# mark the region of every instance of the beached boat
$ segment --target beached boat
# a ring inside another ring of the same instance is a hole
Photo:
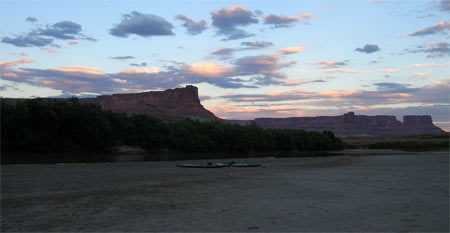
[[[178,167],[193,168],[219,168],[228,167],[231,165],[227,163],[203,163],[201,164],[177,164]]]

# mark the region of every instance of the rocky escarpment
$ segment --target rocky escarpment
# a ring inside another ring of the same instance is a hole
[[[203,107],[200,102],[198,95],[198,89],[194,86],[189,85],[183,88],[170,89],[163,91],[153,91],[140,93],[122,94],[114,94],[110,96],[98,96],[95,98],[89,98],[81,99],[81,101],[100,105],[102,109],[109,110],[116,112],[123,112],[131,114],[144,114],[170,120],[181,119],[187,117],[204,120],[218,119],[215,115]]]
[[[309,131],[322,131],[326,130],[331,131],[338,135],[402,135],[411,134],[434,133],[442,133],[444,131],[434,125],[432,122],[431,116],[404,116],[403,123],[397,120],[395,116],[377,115],[378,116],[356,115],[352,112],[339,116],[298,117],[286,118],[256,118],[254,121],[257,125],[268,128],[276,128],[303,129]],[[234,122],[236,123],[247,124],[251,121],[243,121],[241,122]]]

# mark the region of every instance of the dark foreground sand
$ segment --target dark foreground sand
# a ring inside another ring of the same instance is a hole
[[[101,164],[29,165],[15,165],[1,166],[1,231],[77,231],[250,231],[449,231],[449,153],[428,152],[411,154],[359,156],[345,156],[310,158],[272,158],[236,160],[265,162],[266,168],[191,169],[174,167],[177,162],[140,162]]]

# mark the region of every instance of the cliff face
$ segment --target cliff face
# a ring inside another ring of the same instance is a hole
[[[80,99],[80,101],[98,104],[104,109],[116,112],[123,112],[131,114],[144,114],[170,120],[181,119],[188,117],[199,119],[218,119],[215,115],[202,106],[198,97],[198,89],[194,86],[189,85],[183,88],[170,89],[163,91],[154,91],[141,93],[123,94],[114,94],[110,96],[100,96],[93,98]]]
[[[410,134],[433,133],[440,133],[444,131],[434,125],[432,122],[431,116],[404,116],[403,123],[397,120],[395,116],[390,116],[380,115],[376,116],[356,115],[352,112],[350,112],[340,116],[299,117],[285,118],[257,118],[253,121],[258,125],[268,128],[276,128],[303,129],[309,131],[322,131],[326,130],[331,131],[339,135],[401,135]],[[243,124],[247,124],[247,122],[242,122]]]

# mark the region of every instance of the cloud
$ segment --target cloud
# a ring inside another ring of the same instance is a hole
[[[313,64],[319,67],[317,68],[323,69],[339,68],[338,67],[349,65],[344,61],[340,62],[326,61],[321,61]]]
[[[234,48],[220,47],[215,50],[209,54],[212,57],[216,57],[222,60],[224,60],[232,58],[232,57],[235,52],[249,50],[253,50],[264,49],[269,47],[273,45],[273,43],[269,42],[261,41],[257,41],[255,42],[243,42],[242,41],[241,46],[246,46],[244,47]]]
[[[73,40],[66,43],[67,46],[72,46],[78,44],[78,40]]]
[[[67,40],[73,40],[68,44],[72,45],[74,41],[78,41],[75,39],[80,39],[92,41],[97,41],[94,38],[87,36],[82,33],[82,26],[78,24],[71,21],[62,21],[54,24],[50,24],[43,28],[38,28],[34,29],[29,32],[12,38],[10,37],[3,37],[1,42],[11,44],[18,47],[43,47],[47,46],[60,47],[59,45],[53,43],[54,39]]]
[[[400,71],[396,69],[382,69],[377,71],[380,71],[378,72],[389,73],[395,73]]]
[[[300,13],[300,14],[292,16],[280,16],[271,14],[269,15],[263,16],[263,18],[264,24],[273,25],[273,28],[290,27],[294,25],[294,23],[295,23],[301,20],[308,20],[313,18],[314,17],[312,14],[308,13],[304,14]]]
[[[258,16],[262,15],[264,13],[260,10],[254,10],[254,13]]]
[[[196,35],[201,33],[205,30],[207,29],[206,24],[207,23],[203,20],[196,22],[189,18],[183,15],[180,14],[176,16],[176,19],[181,20],[185,22],[182,26],[186,28],[187,28],[187,32],[192,35]]]
[[[450,61],[449,63],[437,64],[414,64],[409,67],[410,68],[422,68],[437,67],[446,66],[450,66]]]
[[[426,58],[433,58],[450,56],[450,47],[449,43],[444,41],[444,42],[426,44],[417,46],[415,49],[405,49],[404,52],[409,53],[423,53],[427,54]]]
[[[222,96],[222,98],[228,99],[235,103],[246,102],[278,102],[282,103],[287,101],[294,105],[298,105],[301,103],[292,103],[292,101],[308,101],[303,103],[304,105],[312,104],[319,108],[320,106],[331,107],[336,107],[337,105],[344,106],[364,106],[368,104],[372,105],[382,103],[387,104],[392,103],[402,102],[412,95],[405,93],[395,93],[380,91],[345,91],[337,90],[327,91],[311,92],[301,89],[285,92],[278,92],[263,94],[243,94]]]
[[[255,88],[259,86],[274,85],[284,85],[286,82],[286,76],[279,70],[296,64],[296,61],[284,60],[282,54],[276,53],[276,54],[252,56],[246,56],[230,61],[230,65],[225,65],[209,62],[196,63],[191,65],[183,63],[175,63],[165,66],[163,71],[156,67],[146,68],[139,67],[124,69],[117,73],[104,73],[100,70],[95,68],[74,66],[62,67],[54,69],[32,69],[28,68],[10,69],[10,68],[19,64],[29,63],[30,60],[11,61],[2,63],[2,67],[8,68],[8,77],[1,77],[13,81],[54,88],[68,94],[79,94],[83,92],[98,93],[125,92],[136,92],[142,90],[158,88],[171,88],[186,84],[208,83],[223,88]]]
[[[419,73],[415,73],[411,76],[412,78],[412,80],[425,80],[433,76],[433,73],[431,72],[417,72]]]
[[[450,0],[441,0],[440,3],[439,7],[440,11],[450,11]]]
[[[378,83],[374,83],[373,85],[375,85],[379,91],[381,91],[385,93],[409,93],[416,92],[420,89],[418,88],[410,88],[411,85],[409,84],[401,84],[389,82],[382,82]]]
[[[290,79],[280,84],[280,85],[285,86],[297,86],[306,84],[311,83],[325,83],[329,81],[330,79],[334,79],[336,77],[325,77],[320,79],[304,80],[294,80]]]
[[[421,29],[418,30],[412,33],[408,34],[408,36],[421,36],[432,35],[440,33],[442,33],[446,34],[450,29],[450,22],[439,22],[439,23],[433,26]]]
[[[379,45],[367,44],[362,48],[356,48],[355,51],[366,53],[368,54],[376,52],[380,50],[381,49],[377,46]]]
[[[254,42],[241,42],[241,46],[246,46],[247,48],[245,49],[261,49],[270,47],[274,45],[273,43],[264,41],[256,41]]]
[[[122,15],[122,19],[120,23],[116,24],[111,30],[110,28],[110,34],[117,37],[127,38],[131,34],[132,34],[144,37],[158,36],[162,36],[175,35],[172,31],[173,25],[162,18],[158,16],[151,14],[143,14],[133,10],[130,14],[126,14]]]
[[[105,75],[103,72],[96,68],[87,67],[75,66],[70,66],[66,67],[62,67],[58,69],[55,69],[55,71],[61,71],[74,74],[77,77],[91,79],[101,79],[105,77]],[[78,75],[76,74],[81,74],[83,75]]]
[[[146,62],[143,62],[139,64],[137,63],[131,63],[130,66],[144,67],[148,65],[147,64]]]
[[[187,73],[193,75],[201,77],[212,78],[221,78],[229,76],[234,70],[234,68],[230,67],[222,66],[215,63],[198,63],[192,65],[187,68]]]
[[[448,89],[450,86],[450,80],[443,81],[420,87],[412,87],[408,84],[390,83],[386,82],[373,84],[378,88],[374,91],[358,90],[347,91],[343,90],[317,91],[313,92],[302,89],[298,89],[284,92],[271,92],[263,94],[235,94],[220,96],[234,104],[251,103],[258,103],[258,105],[269,103],[269,106],[282,105],[288,108],[295,108],[299,106],[310,106],[314,109],[325,109],[329,110],[337,108],[349,109],[350,108],[376,108],[380,106],[386,107],[393,106],[398,108],[420,104],[444,104],[448,105]]]
[[[223,47],[221,47],[210,53],[210,56],[217,57],[222,60],[230,59],[232,57],[233,53],[239,50],[240,49],[229,48]]]
[[[22,68],[14,70],[12,69],[8,70],[8,73],[14,74],[7,77],[1,77],[7,80],[23,83],[26,83],[34,86],[47,87],[60,90],[69,96],[85,92],[98,93],[106,92],[112,90],[118,91],[117,84],[113,82],[109,75],[96,68],[76,66],[69,66],[67,67],[62,67],[55,69],[40,69]]]
[[[26,22],[35,23],[39,21],[35,18],[33,17],[28,17],[25,19]]]
[[[52,49],[45,49],[43,50],[49,53],[57,53],[57,51]]]
[[[9,69],[15,66],[22,64],[32,63],[35,61],[29,58],[24,58],[22,59],[8,61],[0,62],[0,67],[2,71],[8,70]]]
[[[269,75],[278,78],[284,78],[284,76],[276,72],[280,69],[296,64],[296,61],[292,61],[282,62],[280,60],[281,54],[273,54],[271,55],[247,56],[234,60],[233,64],[237,66],[237,70],[245,74],[256,74]]]
[[[122,84],[126,84],[129,82],[126,80],[121,79],[113,78],[112,80],[117,83]]]
[[[132,59],[136,58],[133,56],[118,56],[114,57],[110,57],[110,59],[121,60],[125,60]]]
[[[69,21],[62,21],[56,23],[52,25],[48,25],[46,28],[42,29],[38,29],[39,35],[44,36],[52,37],[57,39],[68,40],[72,40],[76,39],[76,37],[80,35],[80,33],[82,30],[82,26],[79,24]]]
[[[289,47],[281,49],[278,51],[284,54],[291,54],[300,52],[305,48],[301,47]]]
[[[356,111],[360,114],[377,115],[396,115],[401,118],[404,115],[420,115],[425,113],[433,115],[434,120],[447,121],[449,116],[448,91],[450,87],[450,79],[419,87],[413,87],[407,84],[393,83],[375,83],[376,90],[372,91],[362,90],[354,90],[350,91],[342,90],[318,91],[310,91],[300,88],[289,91],[275,92],[270,92],[258,94],[231,94],[219,97],[226,100],[219,105],[213,106],[205,106],[219,116],[234,119],[253,119],[259,117],[284,117],[330,115],[341,115],[346,112],[351,111]]]
[[[160,70],[159,68],[154,66],[155,67],[151,67],[151,69],[145,68],[131,68],[125,69],[121,71],[120,72],[120,73],[137,74],[150,74],[155,73],[155,74],[160,72]]]
[[[239,5],[236,6],[232,6],[228,8],[223,8],[219,10],[211,12],[212,24],[214,27],[218,29],[217,34],[227,36],[226,40],[233,40],[240,39],[252,36],[254,34],[250,34],[243,30],[236,27],[247,26],[251,24],[255,24],[259,22],[254,13],[243,6]]]
[[[53,43],[53,39],[41,37],[35,32],[31,32],[25,35],[16,36],[15,38],[5,37],[2,38],[1,42],[11,44],[18,47],[44,47],[49,45]]]

